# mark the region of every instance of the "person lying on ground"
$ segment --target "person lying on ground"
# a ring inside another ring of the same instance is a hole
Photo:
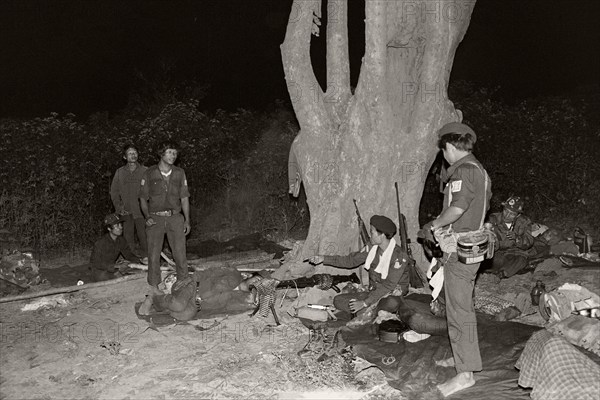
[[[153,305],[157,312],[168,311],[171,316],[176,319],[182,321],[188,321],[193,319],[196,315],[198,311],[198,305],[196,302],[197,285],[193,278],[189,275],[182,280],[177,279],[174,273],[164,279],[165,291],[168,293],[153,296]]]
[[[497,237],[497,249],[492,260],[492,268],[485,272],[497,274],[500,278],[505,278],[513,276],[521,270],[527,267],[529,256],[529,250],[534,246],[534,239],[532,235],[532,224],[529,218],[522,214],[524,202],[520,197],[512,196],[502,203],[504,211],[491,214],[489,220]]]
[[[383,296],[392,292],[396,289],[400,289],[403,295],[408,294],[409,282],[408,257],[396,243],[394,238],[397,228],[393,221],[384,216],[375,215],[370,218],[370,233],[373,246],[369,251],[365,250],[351,253],[345,256],[325,256],[319,255],[311,257],[309,261],[316,265],[321,263],[339,268],[350,269],[355,268],[364,263],[365,269],[369,270],[369,280],[370,284],[369,291],[356,293],[346,293],[335,296],[334,305],[337,309],[352,313],[358,313],[370,306],[377,303]]]
[[[134,263],[146,263],[146,259],[141,259],[133,253],[123,236],[123,228],[121,218],[118,214],[109,214],[104,218],[104,223],[107,233],[101,238],[95,242],[91,256],[90,264],[91,278],[93,282],[103,281],[120,277],[128,265],[122,264],[118,268],[115,263],[121,254],[127,261]]]
[[[310,287],[317,287],[323,290],[333,289],[339,293],[340,289],[336,285],[346,282],[359,284],[360,280],[357,275],[354,273],[350,275],[341,275],[317,274],[310,276],[287,280],[277,281],[276,289],[287,289],[292,288],[300,289]],[[243,280],[235,289],[238,290],[250,292],[255,284],[266,277],[256,272],[249,277]]]

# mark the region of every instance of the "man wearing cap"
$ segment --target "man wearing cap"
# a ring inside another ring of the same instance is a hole
[[[93,282],[109,280],[121,276],[120,270],[116,268],[115,263],[120,254],[127,260],[134,263],[141,263],[140,258],[134,255],[123,236],[123,228],[120,216],[116,214],[108,214],[104,220],[104,225],[108,232],[94,244],[90,262],[91,276]]]
[[[524,202],[520,197],[512,196],[502,203],[504,211],[491,214],[488,221],[493,225],[493,230],[496,235],[498,249],[495,253],[492,262],[492,268],[486,272],[496,273],[502,278],[510,277],[526,267],[528,262],[528,251],[534,246],[534,239],[532,235],[532,224],[529,218],[522,214]]]
[[[449,166],[445,175],[444,194],[444,203],[442,213],[434,220],[426,224],[426,228],[438,233],[443,229],[451,227],[454,233],[458,235],[479,230],[483,225],[485,214],[489,208],[489,201],[491,197],[491,183],[486,171],[472,153],[476,138],[475,132],[465,124],[453,122],[445,125],[438,131],[438,146]],[[482,365],[478,344],[477,325],[473,301],[474,282],[480,263],[467,264],[459,262],[455,247],[453,252],[444,252],[442,262],[444,266],[444,286],[448,332],[454,357],[438,363],[443,366],[454,366],[457,372],[456,376],[437,386],[444,397],[474,385],[473,372],[481,371]]]
[[[138,152],[136,148],[133,144],[126,144],[123,149],[123,157],[127,164],[119,168],[114,175],[111,185],[110,194],[116,213],[121,216],[123,227],[123,235],[132,251],[135,251],[135,237],[137,236],[139,242],[142,257],[147,257],[147,245],[145,229],[145,221],[140,209],[138,197],[141,179],[147,168],[138,162]]]
[[[364,264],[369,273],[369,279],[370,287],[368,292],[339,294],[334,299],[334,304],[337,309],[353,313],[358,312],[378,302],[382,297],[400,287],[402,294],[407,294],[409,286],[408,257],[396,243],[394,236],[397,230],[396,226],[393,221],[384,216],[375,215],[370,218],[370,233],[373,246],[370,250],[355,252],[345,256],[312,256],[309,261],[314,265],[322,263],[339,268],[352,269]]]
[[[166,141],[159,145],[158,153],[160,160],[158,164],[147,169],[141,181],[139,197],[141,210],[146,220],[146,232],[148,244],[148,277],[149,291],[144,302],[139,309],[140,315],[148,315],[151,310],[153,296],[163,294],[157,287],[161,281],[160,262],[160,255],[166,234],[176,264],[177,280],[183,283],[188,277],[188,270],[186,254],[186,236],[191,232],[189,205],[189,191],[186,176],[184,170],[174,165],[178,155],[178,145],[171,141]]]

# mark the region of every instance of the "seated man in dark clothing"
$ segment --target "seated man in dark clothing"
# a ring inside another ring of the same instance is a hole
[[[502,278],[511,277],[527,266],[529,256],[533,251],[531,250],[534,244],[534,239],[532,235],[532,224],[529,218],[522,214],[524,203],[520,197],[512,196],[501,204],[505,207],[502,212],[494,213],[490,215],[489,220],[493,227],[493,231],[497,237],[496,251],[492,260],[492,269],[485,272],[495,273]]]
[[[396,243],[394,236],[397,230],[396,225],[388,217],[375,215],[370,219],[370,233],[372,242],[374,246],[368,251],[353,252],[345,256],[315,256],[309,259],[312,264],[322,263],[340,268],[350,269],[355,268],[364,263],[365,267],[369,272],[369,279],[370,287],[368,292],[338,294],[334,299],[334,305],[339,310],[356,313],[376,303],[385,295],[399,288],[404,296],[408,293],[409,285],[408,257]]]
[[[122,276],[121,272],[116,268],[115,263],[120,254],[127,260],[134,263],[142,263],[141,259],[133,254],[127,242],[123,237],[123,227],[121,221],[120,216],[116,214],[109,214],[104,221],[107,232],[102,238],[95,242],[90,261],[91,277],[94,282],[112,279]]]

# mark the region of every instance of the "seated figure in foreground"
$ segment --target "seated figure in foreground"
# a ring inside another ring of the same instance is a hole
[[[348,269],[358,268],[362,263],[369,272],[370,291],[354,293],[346,293],[335,296],[334,305],[337,309],[352,313],[357,313],[376,303],[383,297],[396,289],[400,289],[403,295],[407,295],[409,286],[408,257],[396,243],[394,236],[397,231],[396,224],[386,216],[374,215],[370,220],[370,233],[373,246],[369,251],[365,250],[351,253],[345,256],[324,256],[318,255],[310,258],[310,262],[314,264],[323,263],[334,267]]]

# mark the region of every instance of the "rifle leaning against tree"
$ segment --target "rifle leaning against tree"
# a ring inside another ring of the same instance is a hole
[[[362,218],[360,214],[360,212],[357,205],[356,199],[353,199],[354,204],[359,226],[360,237],[363,244],[363,246],[367,246],[369,249],[372,245],[370,235]]]
[[[399,222],[398,225],[398,230],[401,241],[401,249],[407,254],[409,259],[408,261],[410,285],[415,288],[422,288],[427,281],[423,274],[419,271],[412,253],[412,250],[410,246],[410,240],[407,234],[406,217],[401,213],[399,195],[398,183],[395,181],[395,187]]]

